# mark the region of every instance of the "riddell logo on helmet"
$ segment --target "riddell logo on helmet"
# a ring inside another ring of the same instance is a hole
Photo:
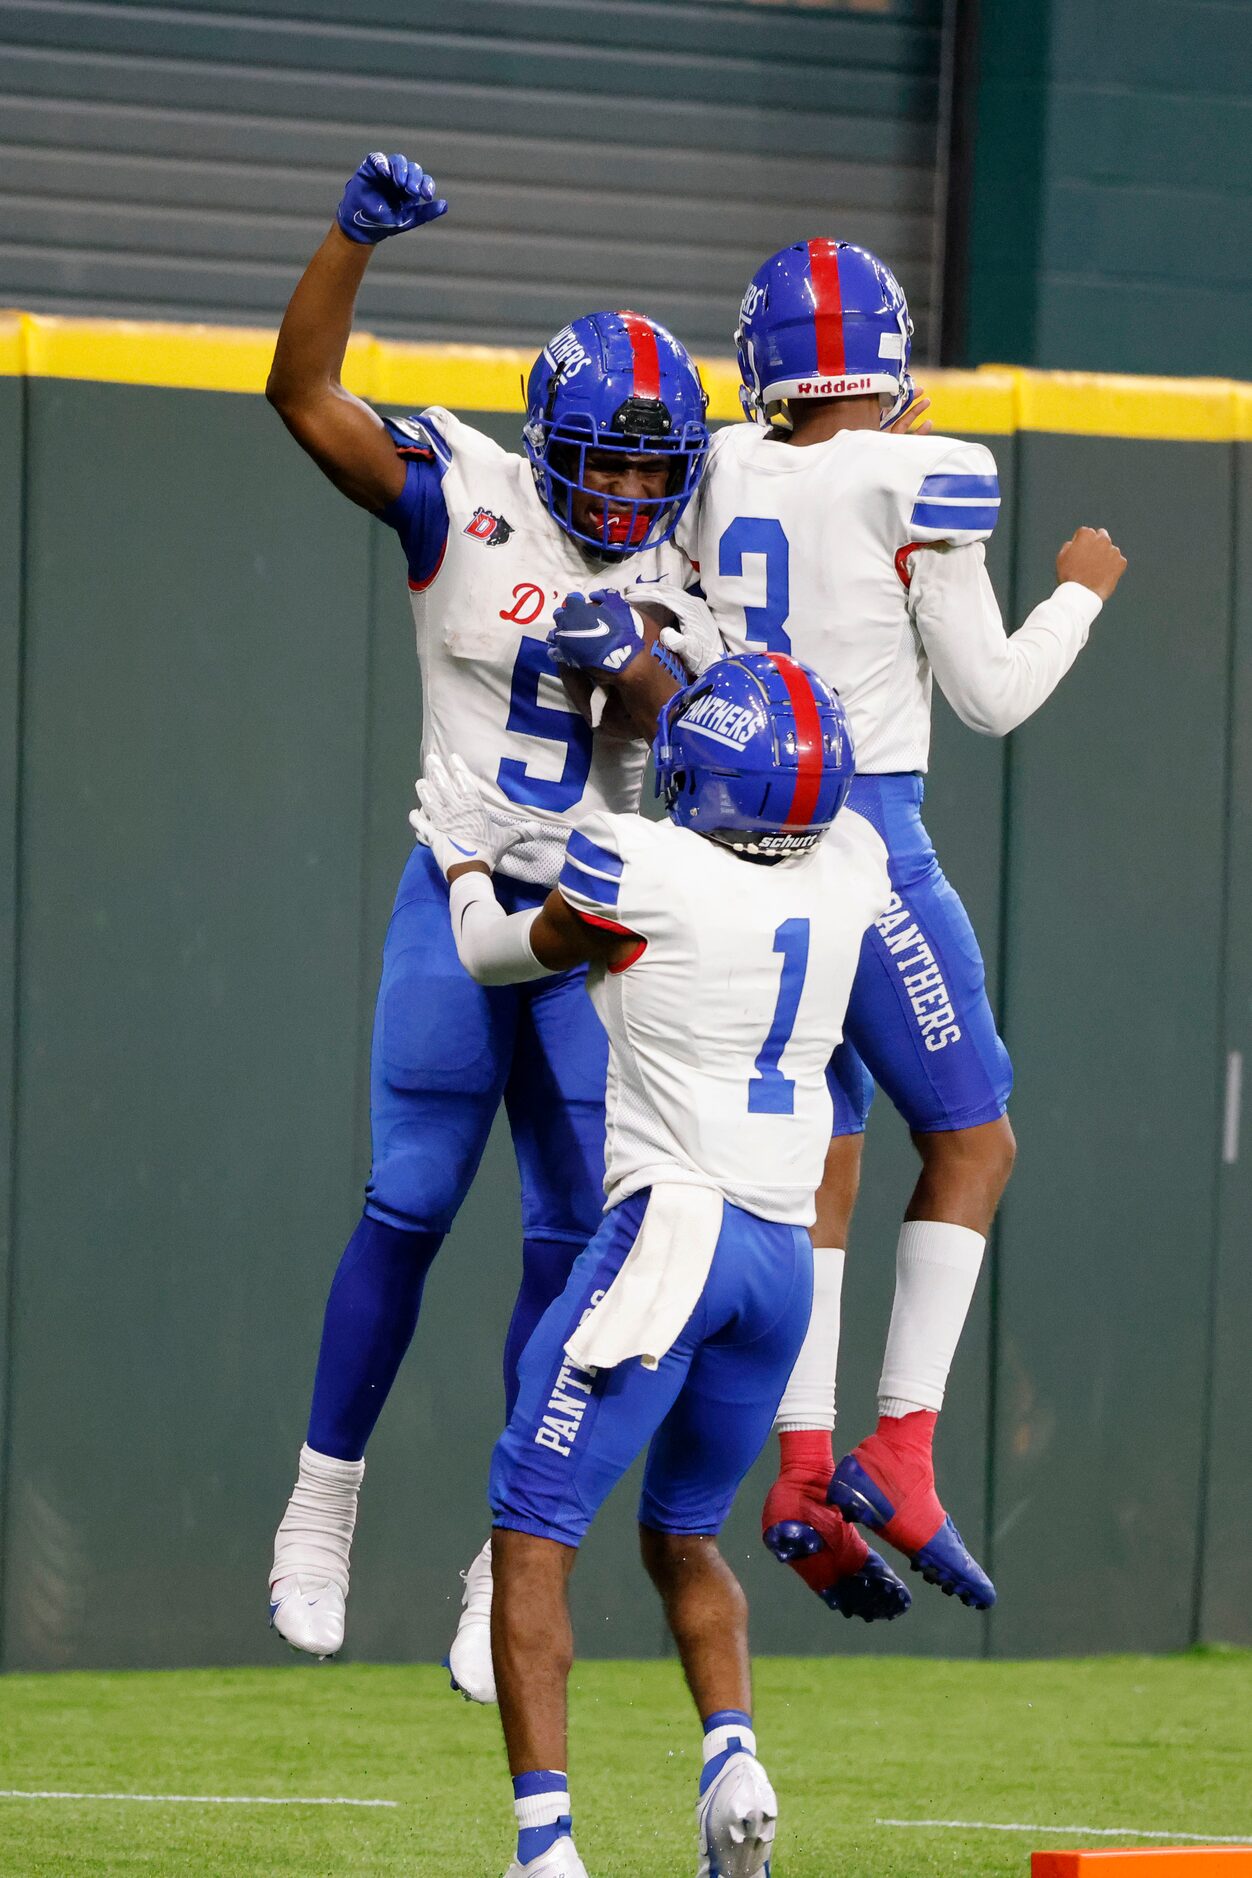
[[[797,384],[795,396],[827,396],[846,395],[861,392],[869,392],[874,388],[868,375],[854,378],[831,378],[820,380],[803,381]]]

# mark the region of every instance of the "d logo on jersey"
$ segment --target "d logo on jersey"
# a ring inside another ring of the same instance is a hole
[[[502,517],[498,517],[488,509],[479,507],[466,525],[462,533],[491,546],[504,545],[510,538],[515,529]]]

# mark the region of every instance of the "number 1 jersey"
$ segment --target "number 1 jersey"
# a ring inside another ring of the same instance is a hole
[[[610,1039],[605,1187],[609,1206],[652,1184],[674,1182],[715,1187],[734,1204],[766,1219],[809,1226],[833,1125],[826,1070],[840,1034],[865,931],[891,900],[884,844],[867,821],[844,809],[815,850],[772,865],[757,864],[668,820],[653,824],[636,815],[594,815],[570,836],[558,890],[575,910],[598,926],[637,935],[641,946],[627,967],[589,972],[588,988]]]

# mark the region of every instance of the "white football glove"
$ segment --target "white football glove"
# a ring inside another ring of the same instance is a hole
[[[424,776],[415,784],[420,806],[408,816],[417,838],[430,846],[445,877],[452,867],[478,861],[494,871],[502,855],[519,842],[534,834],[537,825],[527,821],[506,822],[489,814],[472,775],[460,755],[454,753],[447,764],[433,753],[428,760]]]
[[[692,679],[700,677],[713,664],[728,655],[708,603],[697,595],[666,585],[639,583],[626,589],[623,597],[630,603],[649,602],[666,607],[677,617],[677,626],[664,628],[660,635],[660,643],[680,659]]]

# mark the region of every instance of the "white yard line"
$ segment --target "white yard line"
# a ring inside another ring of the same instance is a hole
[[[968,1821],[964,1820],[912,1820],[877,1818],[875,1825],[895,1828],[944,1829],[1028,1833],[1045,1838],[1050,1834],[1078,1835],[1085,1837],[1128,1837],[1200,1844],[1252,1846],[1252,1838],[1246,1835],[1226,1837],[1215,1835],[1145,1830],[1127,1827],[1109,1828]]]
[[[396,1808],[400,1803],[389,1799],[334,1797],[239,1796],[129,1793],[108,1792],[30,1791],[0,1789],[0,1799],[25,1800],[102,1801],[122,1801],[165,1804],[284,1806],[342,1806],[364,1808]]]

